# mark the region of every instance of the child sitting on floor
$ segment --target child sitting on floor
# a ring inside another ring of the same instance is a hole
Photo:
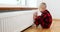
[[[47,8],[46,3],[41,3],[41,5],[39,7],[39,12],[41,12],[41,14],[40,16],[38,12],[35,12],[33,16],[34,22],[37,28],[39,25],[39,23],[42,27],[43,28],[50,28],[50,27],[52,23],[52,17],[50,13],[46,8],[46,6]],[[39,15],[39,16],[38,17],[38,15]]]

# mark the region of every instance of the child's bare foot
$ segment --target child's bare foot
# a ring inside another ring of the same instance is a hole
[[[39,24],[38,26],[37,24],[36,29],[39,28]]]
[[[34,23],[32,27],[32,28],[36,29],[37,27]]]

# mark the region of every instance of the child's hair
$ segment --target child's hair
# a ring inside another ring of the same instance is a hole
[[[47,6],[46,3],[42,2],[41,4],[45,5],[46,6]]]

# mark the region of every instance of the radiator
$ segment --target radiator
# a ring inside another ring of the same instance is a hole
[[[33,24],[33,11],[16,11],[14,12],[6,12],[0,13],[0,32],[19,32],[25,29],[31,25]]]

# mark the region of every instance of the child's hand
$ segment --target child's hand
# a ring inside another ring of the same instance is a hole
[[[36,11],[33,15],[33,19],[37,18],[37,13]]]

